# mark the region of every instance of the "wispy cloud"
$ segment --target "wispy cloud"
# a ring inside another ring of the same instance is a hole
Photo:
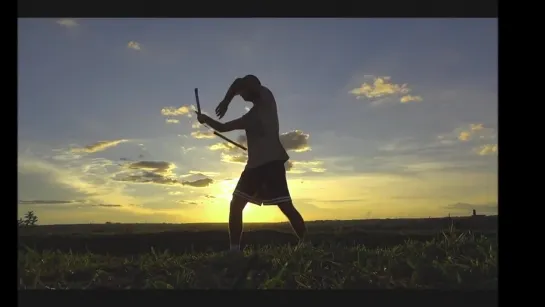
[[[180,122],[178,119],[167,119],[164,121],[168,124],[176,124]]]
[[[202,178],[204,179],[200,179],[192,181],[182,181],[182,184],[194,187],[206,187],[210,185],[214,182],[214,180],[210,178]]]
[[[64,27],[71,28],[79,26],[79,24],[75,19],[69,18],[64,18],[56,20],[56,23]]]
[[[221,160],[222,162],[233,163],[237,163],[244,164],[246,163],[248,158],[246,153],[235,155],[222,152],[221,155]]]
[[[181,149],[184,154],[186,154],[196,149],[196,147],[188,147],[182,146]]]
[[[310,172],[318,173],[322,173],[326,171],[326,170],[323,165],[323,161],[293,161],[291,160],[286,162],[286,170],[291,173],[296,173],[300,174]]]
[[[428,137],[412,137],[396,138],[389,141],[379,141],[374,149],[372,145],[360,154],[355,154],[349,157],[331,159],[325,158],[326,163],[329,173],[350,173],[385,174],[413,178],[429,174],[452,173],[462,174],[495,172],[496,165],[487,159],[480,159],[473,151],[476,143],[457,141],[457,134],[452,134],[449,139],[437,138],[432,135]]]
[[[219,172],[201,171],[195,171],[191,170],[187,175],[182,175],[182,177],[194,175],[206,177],[211,177],[220,175],[220,173]]]
[[[300,152],[310,151],[311,149],[309,142],[310,135],[300,130],[295,130],[289,132],[283,133],[279,136],[281,144],[283,145],[285,149],[289,151]],[[238,147],[226,142],[220,142],[222,143],[217,143],[208,147],[210,150],[231,151],[235,150],[238,151]],[[245,135],[238,135],[237,142],[244,145],[247,145],[247,139]]]
[[[173,171],[176,167],[176,165],[172,163],[164,161],[140,161],[128,163],[123,166],[124,170],[117,173],[113,176],[113,180],[120,181],[138,183],[151,183],[169,185],[176,184],[180,184],[173,173]]]
[[[406,96],[402,96],[400,100],[401,103],[405,103],[413,101],[415,102],[419,102],[423,100],[421,96],[404,95]]]
[[[214,182],[214,180],[198,172],[189,173],[189,176],[196,175],[202,178],[194,180],[179,180],[173,171],[177,167],[174,163],[163,161],[139,161],[126,164],[124,167],[125,170],[121,171],[114,175],[113,180],[136,183],[150,183],[164,185],[180,185],[196,187],[204,187],[208,186]]]
[[[140,43],[139,43],[135,41],[130,41],[129,43],[128,41],[127,47],[130,49],[134,50],[139,51],[141,50],[141,46]]]
[[[142,183],[150,183],[166,185],[171,185],[182,184],[177,179],[166,176],[162,174],[149,171],[142,171],[135,173],[127,173],[123,172],[116,174],[113,178],[114,180],[123,182]]]
[[[300,130],[294,130],[280,135],[280,140],[285,149],[297,152],[303,152],[311,150],[311,148],[309,144],[309,140],[310,134],[307,134]]]
[[[492,155],[497,153],[498,151],[498,145],[496,144],[486,144],[481,146],[476,149],[477,153],[482,156],[487,155]]]
[[[22,205],[33,205],[50,204],[54,205],[61,204],[71,204],[81,202],[83,201],[71,200],[19,200],[18,203]]]
[[[484,131],[484,125],[482,124],[470,124],[467,128],[462,128],[463,130],[459,132],[458,137],[459,141],[469,141],[473,136],[478,135],[483,136],[482,132]]]
[[[112,147],[116,146],[121,143],[129,141],[126,139],[119,139],[121,140],[116,140],[100,141],[90,145],[88,145],[82,148],[73,148],[71,151],[74,153],[93,153],[105,150]]]
[[[18,203],[20,205],[49,206],[62,206],[71,205],[75,207],[93,207],[118,208],[123,206],[118,204],[113,204],[93,203],[89,201],[85,200],[19,200]]]
[[[190,107],[185,105],[184,106],[178,107],[165,107],[161,110],[161,114],[165,116],[179,116],[183,115],[190,114]]]
[[[207,130],[203,131],[199,130],[200,131],[193,131],[191,134],[191,136],[197,139],[211,139],[215,137],[213,131]]]
[[[126,168],[131,169],[142,170],[146,170],[162,174],[172,174],[172,171],[176,168],[175,164],[169,162],[161,161],[137,161],[139,162],[134,162],[127,165],[126,164]]]
[[[441,144],[449,145],[460,143],[470,144],[477,147],[473,147],[473,152],[479,155],[491,155],[497,153],[498,150],[496,141],[497,137],[497,133],[495,129],[484,125],[483,123],[473,123],[464,125],[456,129],[450,133],[437,136]]]
[[[495,129],[484,125],[483,123],[471,123],[458,128],[446,135],[439,135],[438,137],[441,143],[446,144],[462,143],[471,144],[475,146],[472,150],[480,156],[496,154],[498,150],[497,141],[497,133]]]
[[[383,98],[393,97],[397,97],[401,103],[416,102],[423,100],[421,96],[408,95],[413,90],[407,86],[409,84],[396,84],[391,81],[391,77],[387,76],[378,77],[367,75],[363,79],[371,79],[367,82],[363,82],[358,88],[351,89],[349,93],[353,95],[358,99],[366,98],[367,99],[374,102],[374,104],[378,104],[384,101]]]
[[[302,131],[298,130],[294,130],[280,135],[280,140],[282,144],[287,151],[300,152],[310,151],[311,149],[308,141],[310,136]],[[242,164],[246,163],[248,158],[247,152],[242,151],[237,147],[227,142],[219,142],[208,147],[209,150],[221,152],[221,162]],[[286,170],[292,173],[324,172],[323,161],[304,161],[290,160],[285,163]],[[235,140],[239,143],[247,146],[247,139],[245,135],[241,135]]]
[[[113,208],[117,208],[122,207],[122,205],[114,204],[93,204],[90,206],[97,207]]]

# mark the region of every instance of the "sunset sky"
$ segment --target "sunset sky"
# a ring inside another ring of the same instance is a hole
[[[282,140],[293,162],[288,177],[293,202],[307,220],[351,219],[469,215],[472,208],[483,214],[497,214],[498,94],[498,32],[495,19],[123,19],[18,19],[18,214],[33,210],[43,224],[126,222],[170,223],[189,222],[227,222],[230,197],[245,161],[244,151],[227,147],[192,117],[195,87],[199,88],[202,108],[211,115],[234,78],[254,73],[274,94],[278,103]],[[277,208],[248,205],[243,214],[246,222],[277,222],[286,220]],[[245,113],[250,104],[236,96],[224,120],[234,119]],[[230,132],[225,135],[237,140],[243,132]]]

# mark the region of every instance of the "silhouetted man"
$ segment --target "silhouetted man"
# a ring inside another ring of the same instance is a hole
[[[229,88],[224,98],[219,104],[215,111],[219,119],[223,118],[234,96],[239,95],[246,101],[253,103],[253,107],[243,116],[235,120],[225,123],[221,123],[204,114],[198,115],[198,121],[202,124],[206,124],[219,132],[226,132],[236,130],[245,130],[247,138],[248,156],[247,164],[239,179],[230,204],[229,223],[230,251],[240,251],[240,242],[243,228],[242,221],[242,212],[248,202],[259,205],[277,205],[290,222],[301,243],[306,233],[306,227],[303,218],[293,205],[287,184],[285,164],[289,157],[279,138],[279,122],[276,102],[272,93],[267,87],[263,86],[257,77],[253,75],[248,75],[242,78],[237,78]]]

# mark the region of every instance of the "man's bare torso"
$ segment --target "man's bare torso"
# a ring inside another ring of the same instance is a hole
[[[246,132],[248,147],[248,157],[247,168],[254,168],[273,161],[287,161],[289,157],[286,151],[280,142],[279,135],[279,123],[277,106],[273,93],[267,88],[261,85],[260,96],[254,104],[254,106],[248,113],[244,115],[248,121]]]

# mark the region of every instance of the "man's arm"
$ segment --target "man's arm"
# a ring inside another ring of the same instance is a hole
[[[224,101],[228,104],[231,102],[235,95],[236,96],[238,91],[239,90],[242,79],[241,78],[237,78],[231,85],[228,90],[223,100]]]
[[[246,128],[247,117],[243,116],[239,118],[225,123],[221,123],[209,117],[206,118],[206,124],[207,124],[213,129],[221,133],[229,132],[235,130],[242,130]]]
[[[218,105],[215,110],[215,112],[219,119],[223,118],[223,117],[226,113],[230,103],[231,103],[232,99],[237,95],[240,88],[242,82],[242,78],[237,78],[231,85],[228,90],[224,98]]]

